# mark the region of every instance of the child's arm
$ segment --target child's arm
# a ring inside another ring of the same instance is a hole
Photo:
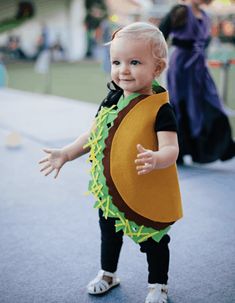
[[[95,123],[91,129],[92,130],[86,132],[81,135],[72,143],[60,149],[43,149],[44,152],[47,153],[47,156],[43,158],[43,159],[39,161],[39,164],[44,164],[44,165],[40,171],[44,172],[45,176],[49,175],[51,173],[55,170],[55,178],[57,177],[62,167],[66,162],[71,161],[89,152],[89,148],[84,148],[84,145],[87,143],[90,136],[91,132],[95,127]]]
[[[155,169],[161,169],[166,168],[170,166],[176,162],[178,156],[179,150],[178,144],[177,133],[175,132],[164,131],[160,131],[157,133],[159,148],[159,150],[157,151],[148,150],[139,144],[137,146],[138,153],[135,162],[137,164],[136,168],[139,175],[146,174],[150,172]]]

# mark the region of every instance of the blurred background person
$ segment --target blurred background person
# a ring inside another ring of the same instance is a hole
[[[7,82],[7,72],[4,64],[2,60],[2,56],[0,52],[0,88],[6,86]]]
[[[28,59],[28,57],[22,49],[21,46],[20,42],[20,38],[16,36],[10,36],[8,40],[8,42],[6,48],[6,52],[11,59],[21,60]]]
[[[49,49],[49,33],[48,28],[44,25],[43,24],[41,33],[37,40],[36,46],[36,50],[35,59],[37,59],[43,51],[45,51]]]
[[[62,61],[66,59],[64,47],[63,48],[59,35],[56,39],[55,43],[53,44],[52,44],[51,48],[51,52],[52,60],[55,61]]]
[[[108,18],[108,16],[106,16],[106,18],[102,21],[100,26],[102,34],[102,66],[103,70],[107,76],[108,79],[110,79],[111,66],[110,59],[110,46],[105,44],[111,41],[111,33],[112,31],[110,22]]]
[[[186,0],[181,2],[172,8],[170,12],[164,17],[160,24],[160,28],[167,40],[171,35],[174,49],[170,59],[167,77],[168,88],[171,101],[174,107],[178,122],[179,130],[180,154],[178,160],[178,164],[183,164],[183,155],[190,155],[193,162],[203,163],[207,163],[215,161],[219,159],[223,161],[227,160],[235,156],[235,143],[232,138],[232,133],[228,118],[225,113],[214,82],[207,68],[205,50],[210,38],[210,21],[208,16],[205,11],[200,6],[204,4],[210,4],[212,0]]]

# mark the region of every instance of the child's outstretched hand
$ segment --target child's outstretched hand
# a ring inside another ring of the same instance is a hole
[[[156,154],[154,151],[147,149],[146,149],[140,144],[138,144],[137,147],[138,154],[137,155],[137,159],[135,160],[135,164],[137,164],[136,168],[138,175],[141,175],[146,174],[150,172],[155,169],[156,165]]]
[[[43,149],[44,152],[47,153],[47,156],[40,160],[39,163],[40,164],[44,164],[44,165],[40,171],[43,172],[45,176],[49,175],[51,173],[55,170],[55,174],[54,178],[56,178],[58,175],[62,167],[68,160],[68,158],[66,154],[60,149]]]

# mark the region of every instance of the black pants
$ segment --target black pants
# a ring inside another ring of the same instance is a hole
[[[164,235],[159,244],[151,238],[139,244],[141,252],[146,253],[148,266],[148,283],[152,283],[167,284],[168,277],[169,263],[169,251],[168,244],[170,241],[169,235]],[[111,272],[115,272],[117,269],[118,261],[123,241],[123,231],[115,232],[115,219],[111,218],[105,219],[101,210],[99,210],[99,222],[101,230],[101,268],[106,271]]]

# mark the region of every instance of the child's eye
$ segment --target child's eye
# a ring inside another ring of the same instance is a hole
[[[141,62],[137,60],[132,60],[131,63],[132,65],[136,65],[141,64]]]
[[[115,61],[112,61],[112,65],[119,65],[121,63],[117,60],[113,60]]]

